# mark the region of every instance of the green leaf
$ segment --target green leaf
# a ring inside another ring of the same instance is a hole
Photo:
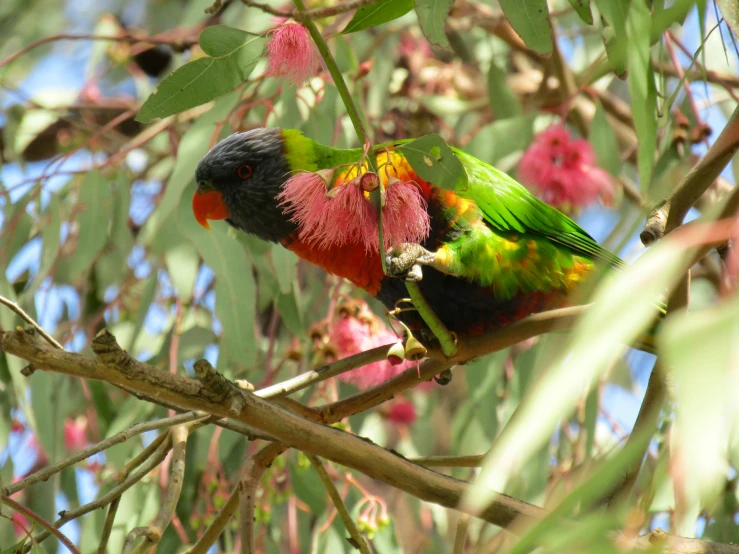
[[[143,328],[145,320],[155,296],[158,282],[156,271],[153,271],[145,281],[138,283],[137,289],[139,290],[138,301],[138,306],[133,319],[135,326],[128,345],[127,350],[131,351],[135,351],[136,341],[140,334]]]
[[[569,414],[588,387],[593,384],[623,350],[623,344],[630,344],[648,330],[657,314],[656,303],[662,294],[676,283],[685,264],[687,244],[674,240],[666,240],[661,242],[634,263],[605,282],[596,290],[591,305],[573,330],[569,348],[561,349],[553,363],[546,357],[546,369],[540,373],[525,395],[515,416],[501,432],[488,453],[474,486],[468,488],[463,501],[469,508],[480,509],[487,505],[497,490],[502,492],[521,466],[550,439],[558,422]],[[624,305],[624,297],[629,299],[628,305]]]
[[[217,55],[213,57],[205,57],[190,62],[179,68],[161,82],[156,91],[149,97],[141,108],[136,119],[142,122],[171,115],[208,102],[230,91],[247,79],[261,57],[264,47],[264,38],[242,31],[224,26],[208,27],[201,35],[201,47],[206,51]]]
[[[590,0],[569,0],[569,2],[572,7],[576,12],[583,22],[589,25],[593,25],[593,17],[590,5]]]
[[[414,0],[379,0],[379,1],[359,8],[355,13],[351,20],[341,33],[346,34],[371,28],[401,17],[410,11],[414,6]]]
[[[617,138],[611,126],[606,117],[605,111],[599,101],[596,105],[596,110],[591,125],[591,130],[589,139],[592,145],[597,157],[599,165],[615,176],[619,176],[621,172],[621,168],[620,149]]]
[[[540,54],[547,55],[551,53],[553,48],[553,41],[551,25],[549,19],[547,0],[499,0],[503,12],[513,28],[529,49]]]
[[[724,487],[727,463],[726,438],[739,430],[739,408],[735,405],[736,377],[731,368],[736,366],[736,346],[739,342],[739,294],[719,305],[690,313],[679,312],[667,318],[660,330],[658,343],[675,384],[676,418],[673,430],[675,448],[689,478],[682,482],[689,510],[712,505]],[[716,432],[705,432],[709,428]],[[700,373],[694,370],[700,366]]]
[[[439,135],[429,134],[404,144],[398,148],[405,155],[415,172],[423,179],[443,188],[449,189],[464,188],[467,184],[467,176],[463,166],[451,149]],[[436,155],[431,153],[436,151]]]
[[[5,217],[4,224],[0,230],[0,266],[6,267],[15,256],[28,242],[33,225],[33,219],[26,211],[30,197],[26,195],[14,204],[8,203],[5,209]]]
[[[223,223],[214,223],[210,232],[203,229],[194,219],[188,202],[182,202],[178,212],[178,224],[182,234],[192,241],[201,256],[214,273],[216,280],[216,300],[215,313],[223,328],[218,363],[219,368],[229,367],[234,370],[240,367],[249,368],[255,364],[257,349],[254,328],[256,312],[256,290],[252,266],[247,257],[246,251],[237,240],[227,235],[227,225]],[[188,189],[187,194],[193,194],[195,188],[193,183]]]
[[[595,0],[595,4],[608,25],[603,30],[603,38],[608,59],[619,76],[624,76],[626,71],[626,56],[627,48],[626,27],[627,13],[629,4],[629,0]],[[647,31],[646,40],[649,41],[649,31]]]
[[[164,257],[167,271],[180,299],[186,304],[192,299],[194,288],[198,273],[200,262],[196,249],[188,242],[184,242],[165,251]]]
[[[77,221],[79,225],[77,235],[77,245],[66,268],[69,276],[73,279],[85,274],[105,244],[108,239],[110,223],[113,218],[114,196],[109,182],[97,170],[87,173],[79,189]]]
[[[430,43],[435,46],[442,49],[452,50],[445,33],[445,23],[454,1],[455,0],[414,0],[415,8],[422,32]]]
[[[506,79],[506,73],[496,64],[494,60],[491,60],[488,72],[488,77],[487,84],[490,109],[497,121],[522,115],[522,109],[515,94],[511,90],[508,86]]]
[[[636,133],[638,139],[637,162],[642,190],[647,190],[651,181],[657,144],[656,114],[656,88],[650,54],[651,46],[649,32],[651,25],[650,12],[643,0],[633,0],[627,21],[628,45],[629,88],[632,98],[632,108]]]
[[[716,0],[717,3],[721,11],[721,14],[726,22],[735,34],[739,34],[739,4],[734,0]]]
[[[296,467],[296,463],[292,462],[289,465],[290,482],[294,491],[296,496],[310,507],[314,516],[320,516],[326,508],[327,502],[326,496],[327,496],[326,490],[321,480],[312,467],[302,471]]]
[[[494,122],[482,128],[465,148],[466,152],[486,162],[496,165],[504,158],[516,152],[523,152],[531,143],[533,139],[533,129],[534,117],[530,115],[523,115]]]

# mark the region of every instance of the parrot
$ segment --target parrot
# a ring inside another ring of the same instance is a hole
[[[577,287],[596,274],[596,267],[619,268],[625,263],[605,249],[568,216],[535,197],[512,177],[462,150],[450,148],[468,175],[465,186],[441,187],[421,178],[413,169],[398,140],[375,148],[378,172],[371,172],[364,148],[342,149],[322,145],[295,129],[257,128],[232,134],[218,143],[198,162],[195,174],[197,187],[192,199],[193,216],[208,230],[210,220],[223,220],[238,230],[286,247],[300,258],[358,286],[391,310],[408,296],[404,280],[416,281],[427,303],[448,329],[458,335],[476,335],[512,324],[530,314],[571,305]],[[384,272],[379,245],[376,203],[371,202],[371,190],[381,189],[386,269]],[[412,329],[426,328],[416,310],[399,310],[398,318]]]

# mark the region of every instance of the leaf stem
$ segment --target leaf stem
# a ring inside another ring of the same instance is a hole
[[[455,356],[458,351],[458,346],[456,336],[450,332],[431,307],[423,296],[417,283],[413,282],[406,282],[406,287],[412,300],[414,305],[424,321],[439,341],[442,352],[448,359]]]
[[[306,19],[302,23],[308,30],[337,88],[360,141],[363,145],[367,154],[368,162],[373,172],[377,173],[378,165],[375,154],[362,117],[361,110],[354,101],[339,69],[323,37],[313,21]],[[415,283],[406,283],[410,295],[421,316],[439,341],[443,352],[448,358],[457,353],[456,341],[426,301]],[[380,191],[380,187],[371,193],[371,198],[377,210],[380,257],[383,273],[387,274],[385,255]],[[294,0],[294,4],[300,12],[307,12],[303,0]]]
[[[379,167],[373,147],[365,126],[360,107],[354,101],[344,79],[328,46],[314,22],[308,18],[301,22],[308,30],[332,78],[349,116],[356,133],[366,152],[368,163],[373,172],[377,173]],[[382,218],[381,193],[379,187],[369,195],[377,211],[380,259],[384,275],[387,273],[386,267]],[[308,12],[302,0],[294,0],[295,5],[299,12]]]

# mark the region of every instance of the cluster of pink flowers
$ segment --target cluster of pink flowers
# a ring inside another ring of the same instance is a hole
[[[400,338],[394,331],[390,329],[371,311],[366,303],[360,300],[352,300],[349,304],[341,306],[337,311],[337,318],[329,329],[327,337],[328,343],[334,347],[337,360],[380,346],[397,344],[401,342]],[[378,361],[339,375],[340,380],[356,385],[358,388],[365,389],[379,384],[410,368],[417,366],[418,362],[397,358],[390,360],[386,359]],[[425,389],[431,386],[427,381],[418,385]]]
[[[345,183],[337,183],[329,190],[327,183],[334,177],[328,174],[303,172],[295,175],[286,182],[278,199],[299,227],[300,239],[323,250],[349,243],[363,246],[367,252],[379,252],[377,213],[362,187],[363,178],[359,177]],[[383,234],[386,249],[402,243],[422,243],[430,232],[430,219],[427,209],[427,204],[418,187],[413,183],[391,178],[385,191],[385,204],[383,208]]]
[[[567,130],[561,125],[554,125],[538,135],[522,157],[518,166],[518,174],[521,181],[532,189],[546,202],[555,207],[567,210],[585,207],[593,203],[599,198],[607,205],[611,205],[613,198],[613,189],[610,175],[598,166],[594,150],[588,141],[580,139],[573,139]]]
[[[296,86],[302,85],[314,74],[320,63],[320,56],[307,28],[300,24],[289,22],[276,27],[272,32],[272,38],[268,45],[268,68],[265,75],[275,77],[284,77],[288,79]]]

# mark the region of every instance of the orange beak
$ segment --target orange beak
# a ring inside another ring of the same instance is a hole
[[[193,212],[198,223],[206,229],[210,231],[210,226],[207,220],[221,220],[229,218],[230,214],[221,194],[216,190],[210,190],[203,192],[197,191],[193,195],[192,206]]]

